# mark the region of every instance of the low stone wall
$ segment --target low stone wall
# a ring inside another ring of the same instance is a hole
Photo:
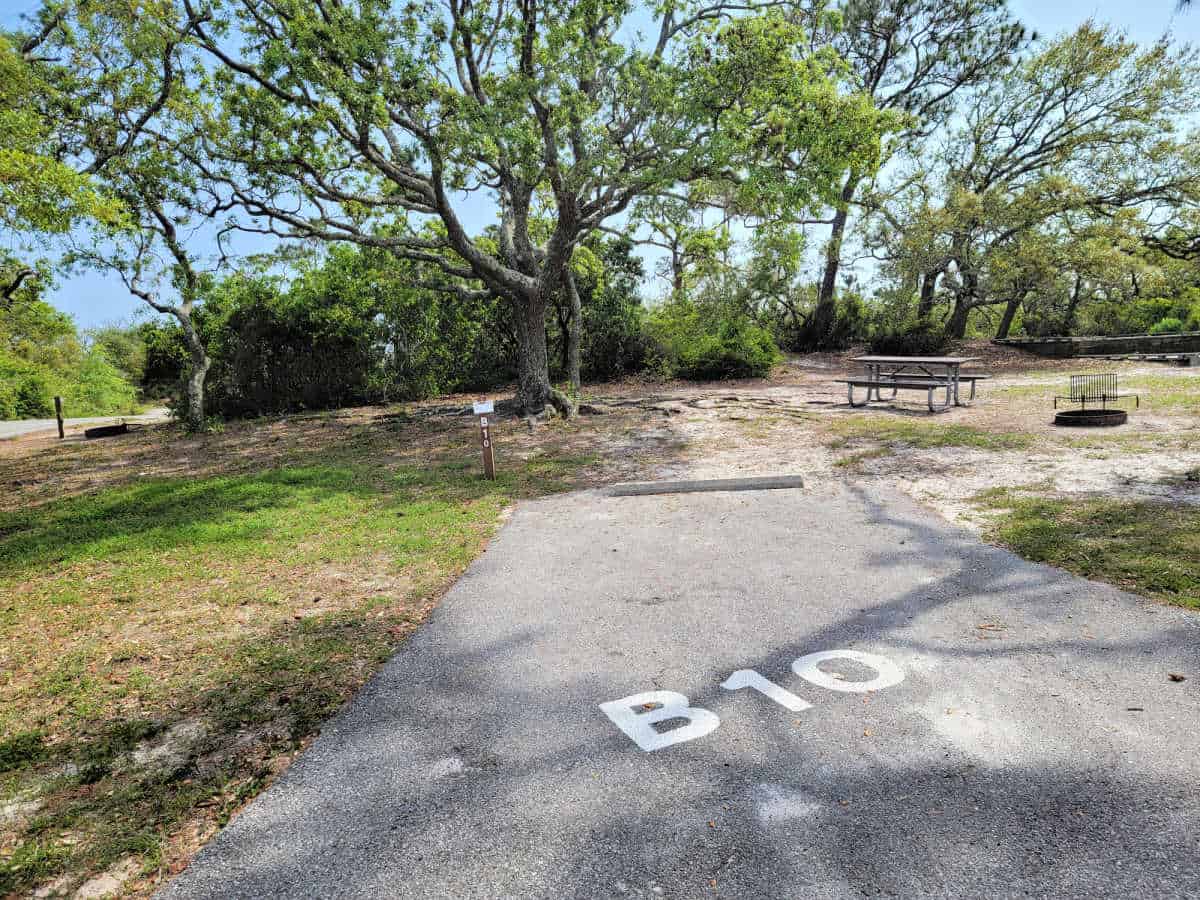
[[[1108,337],[1095,336],[1028,338],[993,340],[995,344],[1011,346],[1042,356],[1065,358],[1083,356],[1130,354],[1200,354],[1200,331],[1192,333],[1152,335],[1145,334]]]

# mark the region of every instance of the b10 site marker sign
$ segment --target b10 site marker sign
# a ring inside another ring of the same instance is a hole
[[[490,434],[489,417],[494,411],[494,402],[489,400],[473,403],[473,411],[479,418],[481,447],[485,477],[495,480],[495,468],[493,448]]]
[[[600,704],[600,708],[611,721],[643,750],[649,752],[700,738],[714,731],[720,724],[719,716],[709,710],[690,705],[689,698],[677,692],[659,690],[643,692]],[[905,675],[897,665],[884,657],[850,649],[839,649],[808,654],[795,659],[790,667],[796,675],[814,685],[841,693],[866,693],[891,687],[903,681]],[[720,686],[726,690],[753,689],[794,714],[813,707],[811,703],[770,681],[755,670],[743,669],[732,673]],[[876,677],[863,681],[847,681],[821,670],[819,664],[832,660],[848,660],[874,670]],[[655,723],[683,718],[687,724],[660,733],[654,727]]]

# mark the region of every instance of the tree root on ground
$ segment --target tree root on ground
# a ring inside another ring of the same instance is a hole
[[[528,414],[518,408],[514,400],[496,401],[494,417],[499,418],[511,415],[524,419],[531,427],[538,422],[544,422],[558,414],[566,418],[573,418],[578,415],[602,415],[622,409],[643,409],[649,412],[658,412],[666,416],[682,414],[686,408],[695,410],[750,409],[798,418],[806,418],[811,414],[792,403],[772,397],[732,394],[709,396],[675,395],[650,395],[641,397],[597,398],[576,405],[562,392],[553,390],[549,405],[536,413]],[[382,415],[378,419],[430,418],[474,415],[471,405],[438,405],[412,408],[401,414],[394,413]]]

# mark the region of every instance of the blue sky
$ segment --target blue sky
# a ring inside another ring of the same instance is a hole
[[[1088,18],[1109,22],[1123,29],[1139,41],[1153,41],[1169,29],[1177,40],[1200,43],[1200,7],[1188,14],[1176,14],[1174,0],[1118,0],[1103,4],[1086,0],[1067,0],[1063,2],[1040,2],[1036,0],[1009,0],[1016,15],[1029,27],[1047,36],[1073,28]],[[62,281],[48,297],[54,305],[74,316],[80,327],[87,328],[115,321],[126,321],[149,314],[143,303],[129,296],[118,280],[93,273],[85,273]],[[0,26],[14,26],[21,16],[37,8],[37,0],[0,0]],[[10,236],[0,234],[0,246],[14,244]],[[481,225],[485,222],[482,216],[479,222],[467,224]]]

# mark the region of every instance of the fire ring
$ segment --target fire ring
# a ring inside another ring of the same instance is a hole
[[[1056,412],[1054,422],[1057,426],[1076,427],[1112,427],[1126,423],[1129,415],[1125,410],[1115,409],[1074,409]]]

